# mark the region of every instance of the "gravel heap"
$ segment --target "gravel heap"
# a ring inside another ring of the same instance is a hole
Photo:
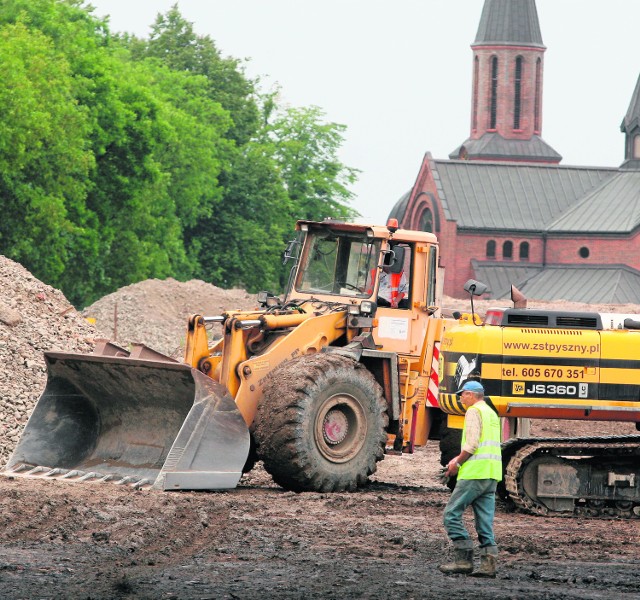
[[[46,369],[42,352],[54,350],[69,352],[91,353],[94,347],[95,329],[78,313],[61,292],[41,282],[19,264],[0,255],[0,464],[4,464],[15,446],[30,413],[46,382]]]
[[[0,465],[5,464],[17,443],[30,413],[45,387],[47,377],[43,352],[54,351],[92,353],[98,338],[114,339],[114,320],[117,343],[126,348],[132,342],[143,343],[156,350],[180,358],[182,353],[188,316],[192,314],[216,315],[227,309],[246,309],[256,306],[255,296],[238,289],[224,290],[202,281],[150,280],[125,287],[103,298],[80,313],[68,302],[63,293],[40,281],[18,263],[0,255]]]
[[[176,358],[182,358],[188,319],[193,313],[213,317],[227,310],[248,309],[257,307],[256,297],[241,289],[224,290],[204,281],[194,280],[183,283],[170,278],[165,280],[151,279],[124,287],[104,297],[83,310],[83,316],[95,320],[95,325],[101,336],[125,347],[131,342],[142,343],[160,352]]]

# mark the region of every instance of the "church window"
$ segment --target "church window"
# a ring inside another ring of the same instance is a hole
[[[522,74],[522,69],[523,59],[519,55],[516,59],[515,67],[514,90],[514,129],[517,130],[521,129],[521,96]]]
[[[477,122],[478,100],[478,86],[479,64],[479,59],[476,55],[474,62],[473,94],[473,104],[472,125],[473,129],[477,131]]]
[[[498,81],[498,58],[494,56],[492,59],[491,68],[491,90],[490,113],[490,129],[496,129],[497,119],[497,103]]]
[[[503,244],[503,259],[511,260],[513,257],[513,242],[511,241],[505,241]]]
[[[427,232],[434,232],[433,215],[432,211],[427,207],[423,212],[420,217],[419,224],[419,230]]]
[[[529,260],[529,243],[525,241],[524,241],[520,243],[519,252],[519,258],[521,261],[525,261]]]
[[[489,258],[495,258],[496,256],[496,244],[495,240],[488,240],[486,246],[486,257]]]
[[[535,86],[534,111],[534,129],[535,133],[539,134],[541,130],[541,117],[540,113],[541,107],[541,87],[542,83],[541,79],[542,63],[540,58],[538,58],[536,63]]]
[[[631,156],[635,159],[640,159],[640,135],[635,135],[633,139],[633,156]]]

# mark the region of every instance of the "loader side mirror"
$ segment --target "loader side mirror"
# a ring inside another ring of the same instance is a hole
[[[471,279],[464,284],[464,290],[473,296],[480,296],[488,291],[488,286],[481,282]]]
[[[390,250],[385,252],[382,266],[389,267],[389,272],[394,273],[402,273],[404,266],[405,246],[396,246]]]
[[[289,241],[283,254],[283,265],[287,264],[291,258],[297,258],[297,252],[296,250],[300,243],[298,240],[294,239]]]

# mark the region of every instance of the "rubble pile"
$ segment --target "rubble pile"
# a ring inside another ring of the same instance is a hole
[[[15,447],[33,407],[44,389],[47,379],[43,351],[92,353],[96,340],[102,338],[113,340],[126,349],[132,342],[143,343],[156,350],[178,358],[182,356],[187,321],[190,314],[216,315],[228,309],[251,308],[255,306],[255,296],[238,289],[225,290],[198,280],[183,283],[175,280],[148,280],[125,287],[101,299],[80,313],[68,302],[63,293],[40,281],[21,265],[0,255],[0,466],[4,465]]]
[[[0,255],[0,464],[4,464],[15,446],[30,413],[46,382],[46,370],[42,352],[51,350],[90,353],[94,347],[95,330],[69,302],[61,292],[41,282],[19,264]]]
[[[256,297],[241,289],[225,290],[200,280],[193,280],[183,283],[170,278],[165,280],[151,279],[124,287],[104,297],[82,311],[86,318],[94,320],[100,336],[125,347],[132,342],[144,344],[155,350],[175,358],[182,358],[189,315],[195,314],[214,316],[229,310],[251,309],[256,307]]]

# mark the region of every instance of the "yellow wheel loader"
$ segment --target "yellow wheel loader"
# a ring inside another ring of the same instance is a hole
[[[442,436],[446,461],[460,450],[459,428],[464,409],[456,392],[467,379],[479,379],[485,388],[487,400],[508,425],[527,418],[620,422],[633,423],[640,429],[640,315],[534,310],[516,306],[524,301],[514,292],[514,308],[489,310],[482,322],[473,311],[473,295],[481,295],[487,288],[482,283],[470,280],[464,288],[472,294],[472,313],[447,329],[442,341],[439,405],[449,415],[451,428]],[[529,438],[522,434],[503,444],[504,485],[501,491],[505,499],[526,511],[536,514],[597,517],[640,518],[640,435],[581,438]]]
[[[438,266],[438,243],[431,233],[402,230],[391,220],[387,226],[369,226],[330,221],[297,223],[298,237],[289,244],[284,259],[294,262],[285,298],[262,292],[256,311],[229,311],[215,316],[194,315],[188,322],[184,362],[176,362],[141,345],[127,351],[105,341],[90,355],[47,353],[48,382],[7,465],[5,474],[79,481],[112,481],[137,487],[149,486],[164,490],[233,488],[258,458],[279,485],[294,491],[352,490],[365,482],[388,447],[398,453],[425,444],[443,414],[437,407],[438,346],[446,323],[438,314],[443,275]],[[221,327],[221,337],[212,340],[211,329]]]

